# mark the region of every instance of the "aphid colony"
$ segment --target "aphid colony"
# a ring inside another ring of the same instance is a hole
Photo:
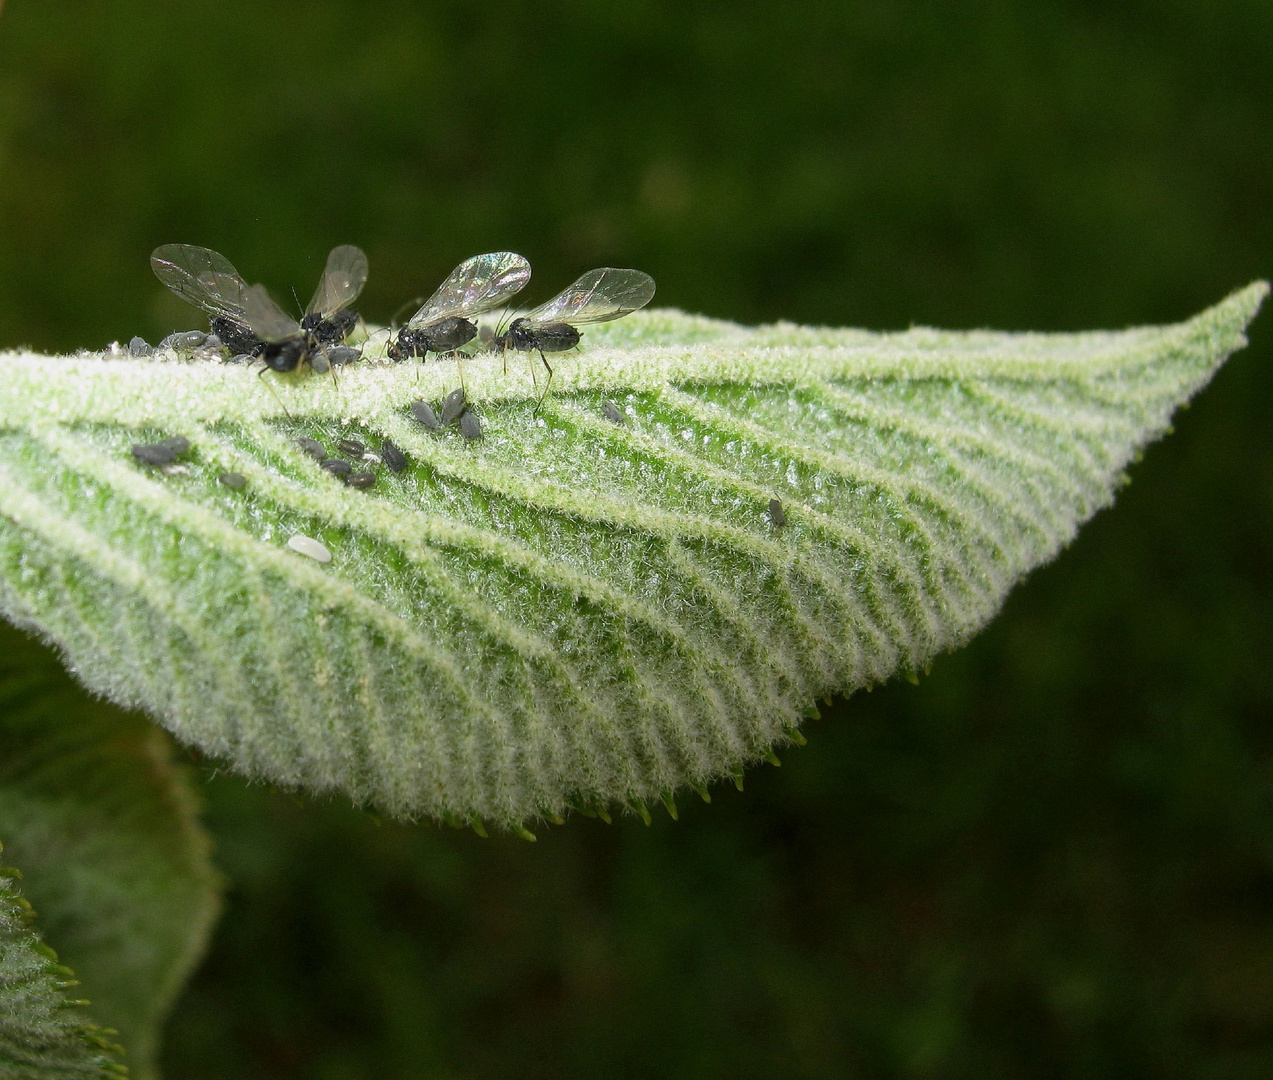
[[[292,372],[306,367],[319,374],[361,359],[362,351],[345,343],[361,320],[353,307],[368,278],[368,259],[360,249],[349,244],[332,249],[314,294],[298,320],[279,307],[261,284],[248,286],[231,263],[214,250],[190,245],[163,245],[153,252],[150,263],[161,283],[209,316],[211,330],[177,332],[160,341],[159,350],[216,353],[239,362],[262,361],[262,371]],[[510,251],[476,255],[458,265],[406,323],[389,331],[384,355],[393,362],[455,355],[478,336],[477,315],[505,307],[531,280],[529,261]],[[553,371],[546,354],[566,351],[581,343],[580,326],[616,320],[647,305],[655,293],[654,279],[639,270],[602,267],[585,273],[555,297],[493,331],[484,328],[482,341],[488,348],[537,353],[551,382]],[[336,438],[333,453],[317,439],[302,436],[296,443],[322,470],[351,488],[368,489],[377,484],[376,464],[400,474],[409,466],[405,452],[386,438],[375,452],[355,438]],[[410,418],[438,435],[456,427],[467,444],[483,438],[481,420],[468,404],[462,383],[436,406],[420,398],[408,406]],[[191,449],[187,439],[177,436],[156,443],[133,445],[131,454],[141,464],[173,472],[187,471],[176,461]],[[318,540],[298,534],[287,542],[293,551],[326,564],[332,553]],[[774,497],[767,508],[771,527],[779,530],[788,522],[782,503]],[[602,414],[615,425],[627,425],[627,418],[613,401],[602,402]],[[238,472],[223,472],[219,483],[238,492],[249,480]],[[151,356],[155,350],[139,337],[127,346],[131,356]]]
[[[216,349],[243,361],[260,358],[268,371],[289,372],[306,365],[319,373],[360,358],[360,353],[344,343],[360,319],[352,307],[368,279],[368,261],[362,250],[349,244],[333,249],[313,297],[298,321],[277,305],[262,285],[249,286],[226,258],[207,248],[179,244],[159,246],[150,257],[155,275],[170,289],[209,316],[211,333],[188,332],[171,335],[160,344],[179,349]],[[404,326],[391,331],[385,354],[395,361],[457,353],[479,334],[475,316],[504,306],[526,286],[532,276],[529,261],[513,252],[494,252],[472,257],[459,264]],[[537,353],[551,381],[553,370],[545,354],[571,349],[581,341],[579,326],[616,320],[647,305],[655,293],[654,279],[639,270],[604,267],[587,272],[552,299],[511,321],[491,338],[492,348]],[[135,355],[146,355],[151,347],[135,337],[128,348]]]
[[[303,437],[297,440],[298,447],[317,462],[320,468],[355,488],[369,488],[375,485],[377,477],[370,467],[382,463],[393,472],[400,473],[406,469],[408,461],[405,452],[388,439],[382,440],[378,453],[367,448],[361,441],[348,438],[335,439],[335,449],[341,456],[331,455],[322,443],[312,437]],[[185,466],[176,462],[190,451],[190,442],[182,436],[174,436],[156,443],[132,445],[130,453],[139,463],[163,469],[167,472],[186,472]],[[220,483],[234,491],[247,487],[247,478],[236,472],[222,472],[218,478]]]

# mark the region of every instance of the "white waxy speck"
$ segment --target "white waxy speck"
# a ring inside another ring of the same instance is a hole
[[[287,542],[287,546],[298,553],[325,564],[330,562],[332,557],[327,547],[317,540],[302,534],[295,534]]]

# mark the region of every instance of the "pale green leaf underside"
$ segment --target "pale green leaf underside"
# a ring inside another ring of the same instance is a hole
[[[0,1080],[91,1080],[118,1074],[119,1062],[108,1034],[84,1018],[76,1003],[74,978],[41,943],[31,924],[30,911],[10,870],[0,869]]]
[[[1127,463],[1236,348],[1267,289],[1258,282],[1183,325],[1064,335],[827,330],[782,325],[753,329],[656,310],[587,333],[583,352],[557,357],[554,388],[537,417],[526,358],[477,357],[464,365],[469,394],[479,403],[487,438],[478,445],[413,424],[407,406],[418,396],[435,402],[457,382],[454,364],[361,365],[331,379],[269,379],[292,417],[251,371],[220,364],[19,356],[0,357],[0,603],[11,619],[40,628],[90,687],[151,712],[179,735],[252,775],[314,791],[340,791],[395,815],[472,815],[509,824],[571,805],[643,800],[721,776],[783,740],[815,698],[877,682],[964,641],[993,615],[1015,580],[1054,555],[1113,493]],[[409,453],[410,467],[366,492],[345,488],[294,446],[296,436],[390,438]],[[174,434],[192,440],[189,475],[164,476],[130,461],[131,442]],[[296,532],[322,539],[334,557],[322,566],[285,547]],[[775,530],[766,514],[770,498],[780,498],[790,523]],[[241,494],[217,485],[224,468],[249,478]],[[629,415],[624,427],[602,416],[608,398]]]
[[[209,840],[199,827],[189,771],[174,763],[170,739],[146,719],[91,700],[68,680],[48,651],[15,629],[0,624],[0,836],[7,841],[5,856],[23,869],[23,892],[37,910],[40,931],[81,982],[76,994],[89,1000],[92,1018],[118,1031],[134,1080],[155,1077],[160,1027],[176,995],[202,952],[216,915],[218,882],[210,863]]]

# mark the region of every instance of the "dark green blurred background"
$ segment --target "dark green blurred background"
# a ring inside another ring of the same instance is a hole
[[[1017,590],[994,627],[923,680],[838,704],[807,730],[811,744],[669,822],[571,823],[524,842],[377,823],[353,811],[209,779],[209,816],[233,890],[212,954],[173,1018],[166,1055],[169,1079],[468,1077],[1266,1077],[1273,1074],[1273,325],[1265,314],[1242,352],[1134,472],[1132,487],[1055,563]],[[226,253],[250,279],[307,295],[332,244],[362,244],[373,266],[363,310],[382,320],[470,253],[509,246],[533,260],[539,298],[594,264],[637,265],[656,276],[661,303],[746,321],[782,318],[837,324],[1075,329],[1181,319],[1273,268],[1273,5],[1267,0],[968,0],[493,2],[9,0],[0,22],[0,344],[64,350],[198,322],[162,293],[145,262],[158,242],[204,243]]]

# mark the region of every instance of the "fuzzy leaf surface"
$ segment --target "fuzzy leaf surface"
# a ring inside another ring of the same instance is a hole
[[[146,719],[92,699],[69,679],[48,651],[19,631],[0,623],[0,835],[8,840],[6,854],[23,869],[22,891],[38,912],[40,931],[80,981],[76,994],[90,1000],[92,1017],[120,1033],[131,1075],[138,1080],[154,1077],[161,1022],[206,944],[218,907],[218,879],[210,864],[208,839],[199,824],[189,769],[174,763],[170,738]]]
[[[991,618],[1021,575],[1053,557],[1113,494],[1128,464],[1236,348],[1268,289],[1257,282],[1184,324],[1109,332],[1045,335],[915,330],[886,334],[780,325],[752,329],[662,310],[586,331],[582,352],[556,356],[552,391],[540,409],[527,358],[480,355],[463,363],[465,383],[484,430],[480,440],[414,422],[413,400],[441,401],[458,384],[455,364],[364,362],[331,377],[276,377],[213,361],[168,362],[107,356],[0,358],[0,610],[57,643],[83,682],[117,702],[143,707],[177,734],[252,776],[315,792],[338,791],[393,815],[474,816],[511,826],[567,807],[643,801],[721,777],[784,741],[816,698],[874,684],[964,642]],[[354,490],[301,451],[299,438],[357,438],[374,451],[388,438],[408,456],[401,473],[377,465],[375,487]],[[175,474],[132,461],[129,445],[179,434],[193,447]],[[296,533],[318,540],[332,553],[325,565],[287,547]],[[239,492],[217,482],[227,469],[248,480]]]
[[[83,1016],[72,971],[58,963],[57,955],[43,943],[33,927],[33,910],[19,889],[16,870],[0,867],[0,1080],[93,1080],[120,1075],[119,1048],[110,1041],[110,1034]]]

